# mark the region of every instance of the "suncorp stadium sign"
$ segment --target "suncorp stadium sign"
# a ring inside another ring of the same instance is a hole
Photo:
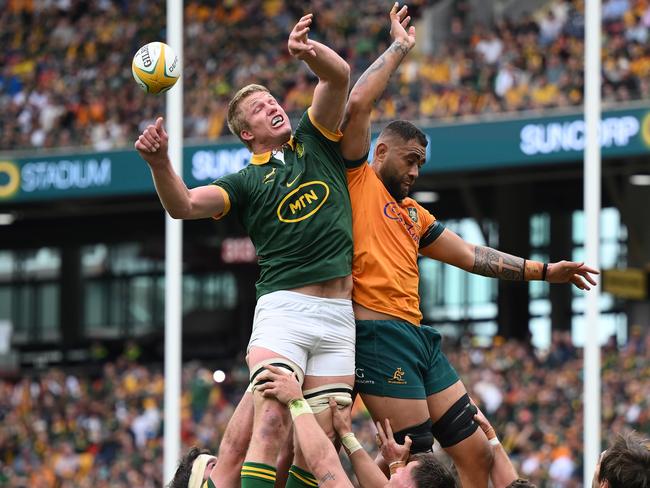
[[[498,120],[443,124],[423,128],[429,142],[427,149],[427,161],[420,173],[478,170],[498,170],[506,168],[578,162],[582,158],[585,142],[585,126],[581,113],[533,118],[516,117],[502,118]],[[155,190],[148,167],[134,149],[110,152],[22,158],[0,157],[0,205],[26,201],[146,194],[153,194]],[[603,113],[599,134],[603,158],[650,154],[650,111],[650,107],[614,110]],[[224,175],[236,172],[250,163],[250,152],[239,143],[192,145],[184,147],[184,179],[189,188],[206,184]]]
[[[585,146],[585,123],[583,119],[563,122],[533,123],[525,125],[520,131],[520,149],[526,155],[547,154],[570,151],[583,151]],[[621,117],[609,117],[602,119],[599,129],[600,142],[601,148],[620,147],[627,147],[632,139],[639,134],[641,124],[638,118],[633,116],[623,116]]]
[[[191,157],[191,176],[198,182],[205,182],[212,181],[227,174],[237,172],[249,164],[251,155],[248,149],[243,147],[228,149],[202,149],[194,151]]]
[[[11,160],[0,160],[0,204],[27,201],[124,195],[129,194],[135,195],[151,193],[155,191],[147,165],[134,150],[34,158],[18,158]],[[206,184],[222,176],[238,171],[246,166],[250,160],[250,152],[240,145],[229,144],[217,146],[186,147],[184,151],[185,171],[185,180],[190,187]]]
[[[28,162],[22,166],[20,173],[21,187],[22,191],[29,193],[39,191],[79,189],[96,188],[110,186],[111,182],[111,158],[104,157],[100,160],[93,158],[81,160],[38,161]]]
[[[21,201],[44,200],[55,198],[61,198],[91,196],[114,193],[116,185],[114,180],[116,161],[114,155],[91,155],[82,155],[66,156],[59,158],[52,157],[35,159],[26,158],[0,162],[0,204],[4,201]],[[127,183],[127,187],[134,186]]]
[[[530,118],[512,118],[432,127],[426,131],[432,142],[432,155],[421,172],[479,170],[477,169],[494,170],[500,168],[556,163],[570,163],[581,161],[585,143],[585,125],[581,112],[570,115]],[[650,154],[650,107],[644,108],[613,110],[602,113],[599,135],[603,158]]]

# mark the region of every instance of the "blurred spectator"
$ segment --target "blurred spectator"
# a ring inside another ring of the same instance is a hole
[[[11,486],[36,485],[44,487],[71,486],[106,487],[161,486],[163,379],[160,366],[139,364],[124,357],[113,363],[107,363],[94,373],[64,372],[54,369],[35,375],[0,381],[0,484]],[[509,452],[518,471],[540,487],[577,487],[582,473],[582,352],[574,348],[568,332],[554,332],[549,351],[532,350],[530,346],[496,338],[490,348],[468,347],[464,339],[448,346],[446,352],[461,375],[475,401],[480,404],[502,437],[502,445]],[[634,430],[650,432],[650,338],[633,326],[628,344],[620,350],[612,343],[603,349],[602,405],[604,440],[612,433]],[[183,395],[181,403],[181,435],[184,449],[194,444],[216,453],[226,425],[247,383],[242,364],[236,364],[223,384],[214,383],[209,368],[193,363],[183,368]],[[363,405],[358,401],[354,409],[354,426],[358,438],[369,451],[376,451],[374,428]]]
[[[102,150],[130,145],[140,131],[164,110],[164,98],[143,94],[132,79],[130,69],[132,55],[141,45],[164,37],[164,4],[145,0],[26,2],[0,0],[0,32],[0,133],[0,150],[81,146]],[[456,1],[451,12],[449,37],[431,57],[412,53],[400,69],[399,75],[379,102],[373,117],[381,120],[397,118],[427,119],[582,104],[584,0],[552,0],[530,15],[489,26],[468,25],[469,1]],[[188,138],[215,139],[228,133],[225,122],[227,103],[234,90],[250,82],[264,83],[282,100],[291,117],[297,117],[311,101],[314,84],[304,67],[288,56],[285,40],[293,24],[306,10],[299,2],[222,0],[215,2],[189,0],[185,2],[185,38],[183,62],[185,133]],[[604,35],[603,47],[604,101],[614,103],[650,97],[650,48],[646,47],[650,22],[650,3],[646,0],[608,0],[603,3]],[[379,1],[313,0],[308,8],[317,14],[310,35],[315,39],[323,38],[351,63],[354,81],[389,41],[386,5]],[[431,1],[408,2],[414,22]]]
[[[33,147],[90,146],[99,151],[130,144],[142,127],[163,111],[163,98],[142,94],[132,80],[129,68],[132,55],[141,44],[164,37],[162,5],[140,0],[129,2],[106,0],[95,2],[14,2],[0,12],[0,40],[6,47],[0,55],[0,150]],[[387,91],[374,115],[378,119],[401,117],[421,119],[581,104],[584,9],[583,1],[555,0],[535,15],[489,27],[466,25],[468,2],[455,2],[448,41],[433,57],[412,55],[402,68],[399,81]],[[234,89],[254,81],[264,83],[281,99],[292,116],[297,116],[310,102],[314,86],[303,67],[286,54],[286,36],[294,21],[305,11],[294,2],[254,1],[205,2],[192,0],[185,3],[185,48],[184,52],[185,128],[186,137],[215,139],[228,132],[224,123],[227,102]],[[603,68],[607,82],[604,87],[605,101],[618,102],[648,96],[648,33],[650,9],[646,1],[608,0],[602,8],[606,26]],[[311,34],[315,39],[324,38],[351,63],[355,79],[388,41],[385,6],[380,2],[314,0],[309,9],[317,14]],[[411,14],[416,19],[429,2],[410,2]]]

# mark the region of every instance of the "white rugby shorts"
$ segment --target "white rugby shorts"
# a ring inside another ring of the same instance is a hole
[[[268,349],[295,362],[303,371],[305,375],[320,376],[336,376],[353,375],[355,370],[355,323],[351,299],[341,299],[322,298],[289,291],[277,291],[263,295],[258,301],[256,306],[251,337],[248,346],[248,351],[253,347],[260,347]]]

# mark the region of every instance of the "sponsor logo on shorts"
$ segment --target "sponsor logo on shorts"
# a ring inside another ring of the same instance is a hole
[[[365,372],[364,368],[356,368],[355,371],[355,380],[357,384],[375,384],[374,380],[365,378]]]
[[[393,374],[391,378],[386,381],[391,384],[398,384],[403,385],[408,383],[403,378],[405,374],[405,371],[400,367],[398,367]]]

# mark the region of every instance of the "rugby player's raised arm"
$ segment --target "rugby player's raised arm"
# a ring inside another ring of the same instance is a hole
[[[370,148],[370,137],[371,113],[377,101],[384,92],[390,78],[405,57],[415,44],[415,26],[408,27],[410,20],[406,5],[398,11],[399,6],[396,1],[391,10],[390,15],[392,44],[361,76],[352,89],[346,108],[342,130],[344,135],[341,144],[341,148],[344,158],[351,161],[359,160],[367,154]]]
[[[445,229],[430,245],[420,249],[420,253],[426,256],[458,267],[472,273],[494,278],[519,281],[542,280],[552,283],[572,283],[581,290],[589,290],[591,285],[597,285],[592,275],[599,274],[599,271],[579,262],[562,261],[554,263],[543,263],[522,258],[489,247],[476,245],[465,241],[450,229]]]
[[[163,126],[163,118],[159,117],[154,125],[149,125],[143,132],[135,143],[135,148],[150,167],[157,193],[165,210],[175,219],[194,219],[211,217],[220,214],[224,211],[226,204],[223,190],[213,185],[204,186],[189,190],[183,181],[174,171],[168,156],[168,136]]]
[[[291,55],[305,62],[319,80],[315,90],[310,111],[311,117],[320,125],[332,132],[337,132],[343,116],[347,94],[349,86],[350,70],[349,65],[334,51],[321,43],[309,39],[308,34],[313,18],[313,14],[307,14],[301,18],[292,31],[288,41],[288,49]]]

